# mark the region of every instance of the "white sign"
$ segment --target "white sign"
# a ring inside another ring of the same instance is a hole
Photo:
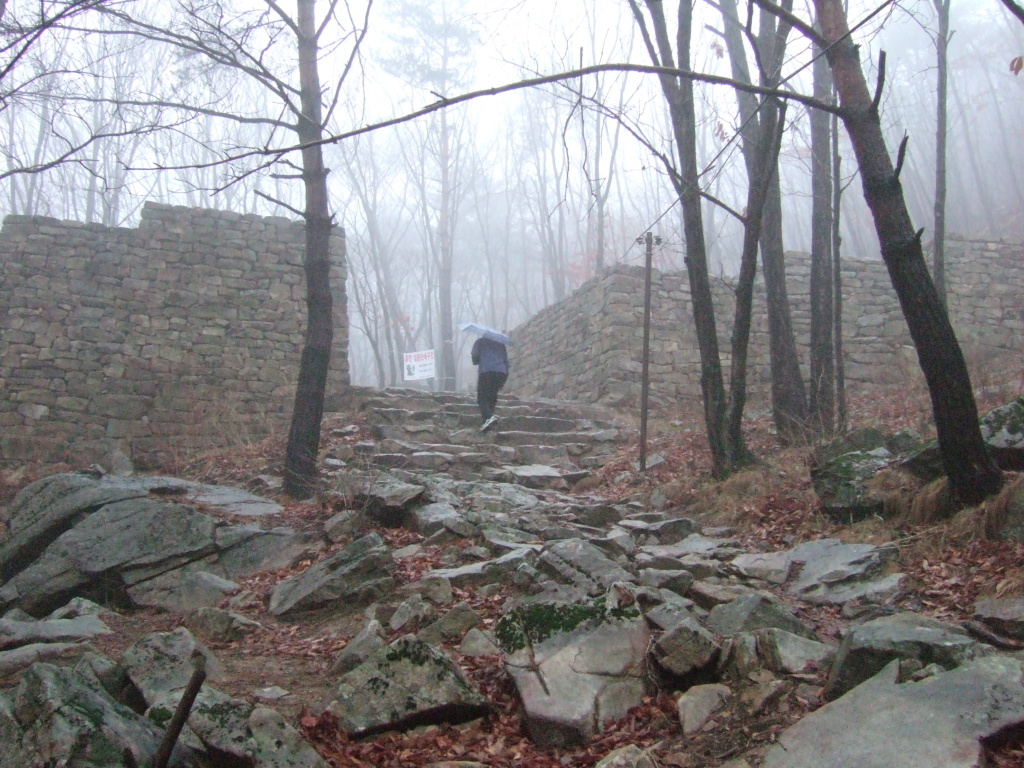
[[[404,380],[406,381],[427,379],[435,377],[435,360],[434,349],[408,353],[403,353],[403,362]]]

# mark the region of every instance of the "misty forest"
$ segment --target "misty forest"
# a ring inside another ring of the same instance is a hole
[[[0,217],[0,767],[457,768],[803,768],[848,765],[1022,768],[1024,764],[1024,276],[1024,2],[1003,0],[0,0]]]
[[[628,65],[651,65],[644,35],[627,0],[578,4],[524,0],[481,9],[471,3],[383,0],[367,4],[300,3],[312,17],[316,36],[305,55],[297,45],[299,16],[275,4],[165,4],[80,2],[39,6],[52,28],[36,32],[33,4],[7,3],[2,93],[6,134],[0,211],[123,226],[133,224],[144,200],[297,217],[307,212],[300,144],[321,139],[329,218],[347,232],[352,383],[381,386],[400,383],[400,352],[460,345],[454,357],[441,356],[441,366],[466,358],[467,342],[453,333],[453,323],[472,318],[510,329],[609,265],[644,261],[636,237],[651,229],[661,236],[655,267],[682,270],[688,239],[672,176],[679,152],[656,74],[628,70]],[[1024,50],[1024,29],[997,0],[952,4],[921,1],[850,4],[849,23],[872,87],[881,50],[889,56],[879,107],[884,138],[893,154],[905,134],[909,139],[901,180],[909,211],[929,250],[934,239],[939,184],[944,198],[944,231],[993,238],[1022,239],[1017,120],[1023,95],[1011,61]],[[718,83],[694,83],[696,161],[709,271],[731,276],[739,271],[748,183],[749,110],[763,97]],[[689,60],[678,67],[832,100],[830,77],[815,71],[815,45],[797,30],[786,37],[776,71],[765,71],[752,46],[765,32],[755,3],[694,3]],[[785,114],[778,163],[784,249],[812,250],[814,110],[794,100]],[[821,129],[838,134],[839,235],[844,255],[877,259],[879,251],[848,137],[824,114]],[[320,120],[303,127],[302,55],[317,59]],[[445,100],[583,68],[618,64],[587,74],[445,106]],[[470,371],[467,367],[439,374],[439,382],[462,387]],[[675,37],[675,10],[665,6],[670,36]],[[797,2],[795,12],[812,20],[812,10]]]

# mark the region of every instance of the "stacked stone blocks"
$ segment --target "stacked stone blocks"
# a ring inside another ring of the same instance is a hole
[[[548,307],[512,332],[516,341],[509,391],[520,396],[562,398],[632,407],[638,404],[641,386],[644,277],[642,267],[619,265],[590,280],[568,299]],[[967,356],[1020,355],[1024,346],[1024,245],[970,240],[951,235],[946,246],[948,305],[953,324]],[[921,378],[914,349],[885,265],[879,260],[846,260],[842,261],[844,358],[846,379],[851,389],[878,384],[919,383]],[[650,360],[651,399],[654,407],[700,401],[700,362],[686,272],[654,272],[652,276],[652,318]],[[787,258],[787,291],[791,301],[792,321],[806,377],[810,334],[809,286],[810,265],[807,253],[788,253]],[[748,382],[754,398],[767,393],[770,371],[763,283],[756,285],[750,346]],[[720,354],[727,375],[734,309],[734,282],[718,277],[713,282]]]
[[[0,233],[0,387],[0,460],[100,460],[116,449],[140,461],[163,459],[185,448],[258,438],[289,416],[305,329],[304,225],[287,219],[146,203],[138,228],[110,228],[32,216],[8,216]],[[343,233],[336,234],[333,245],[332,291],[335,297],[335,333],[328,393],[340,392],[348,383]]]

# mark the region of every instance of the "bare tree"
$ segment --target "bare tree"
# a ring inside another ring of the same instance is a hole
[[[270,159],[248,168],[236,160],[237,179],[278,162],[284,175],[303,182],[304,202],[301,212],[280,201],[276,202],[305,218],[305,261],[307,324],[285,457],[284,491],[295,498],[308,498],[315,492],[321,421],[333,338],[333,299],[330,282],[332,219],[322,147],[325,121],[335,107],[366,32],[372,0],[368,0],[362,20],[342,18],[349,9],[337,0],[330,0],[322,17],[317,20],[315,0],[297,0],[297,13],[293,18],[274,0],[266,0],[262,10],[241,11],[221,1],[198,6],[186,2],[177,5],[170,25],[147,20],[122,9],[106,11],[121,23],[124,32],[175,48],[195,68],[193,74],[213,69],[232,75],[236,83],[256,84],[276,100],[281,117],[230,110],[230,82],[221,102],[213,92],[190,93],[184,85],[173,95],[144,102],[190,115],[207,115],[237,123],[264,127],[268,144],[283,131],[294,135],[302,164],[288,160],[289,149],[270,154]],[[325,114],[318,58],[331,20],[348,25],[350,42],[347,56],[340,62],[338,77],[327,92],[331,99]],[[291,39],[298,67],[276,71],[278,44]]]
[[[833,333],[842,329],[834,329],[833,298],[834,283],[832,249],[832,174],[831,133],[829,115],[818,110],[810,110],[812,215],[811,220],[811,259],[810,292],[811,321],[809,409],[812,425],[815,430],[830,433],[834,425],[834,386],[835,374]],[[826,101],[831,97],[832,85],[828,65],[820,50],[814,48],[813,93],[816,98]]]
[[[807,396],[803,383],[792,325],[786,282],[782,220],[783,213],[779,178],[776,172],[770,179],[760,237],[761,256],[764,272],[768,318],[773,416],[777,430],[785,440],[804,434],[808,414]],[[741,145],[749,177],[756,175],[757,149],[761,132],[771,132],[778,121],[778,99],[768,99],[760,106],[756,96],[748,91],[737,90],[741,124]],[[760,69],[759,81],[767,88],[776,88],[781,81],[781,70],[790,26],[784,23],[777,23],[773,15],[762,13],[759,20],[759,33],[754,41]],[[744,28],[737,15],[736,0],[721,0],[719,4],[724,23],[723,31],[734,79],[743,83],[752,83],[743,38]],[[788,11],[792,6],[792,0],[784,0],[783,7]]]
[[[1000,490],[1004,478],[988,452],[980,432],[977,408],[963,355],[924,258],[919,232],[914,231],[899,181],[907,140],[901,145],[895,168],[884,143],[878,107],[884,76],[884,56],[880,65],[880,78],[873,98],[866,85],[857,48],[850,36],[846,16],[840,0],[814,0],[822,35],[821,39],[807,26],[805,30],[825,48],[841,100],[843,122],[851,139],[861,173],[865,198],[873,217],[883,257],[909,327],[930,392],[941,455],[953,497],[964,503],[975,503]]]
[[[946,301],[945,266],[945,235],[947,183],[946,174],[947,159],[946,155],[947,135],[948,48],[950,37],[950,0],[932,0],[937,14],[938,28],[935,35],[937,69],[936,146],[934,215],[933,250],[932,274],[939,297],[945,307]]]

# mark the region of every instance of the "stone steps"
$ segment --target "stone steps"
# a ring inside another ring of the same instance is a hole
[[[445,472],[462,478],[502,476],[516,478],[515,467],[548,467],[552,472],[529,470],[538,483],[561,488],[585,475],[587,470],[597,468],[629,440],[632,433],[621,425],[621,418],[607,408],[579,403],[499,397],[497,412],[499,420],[489,433],[479,432],[480,414],[473,395],[429,392],[406,389],[362,390],[356,406],[365,416],[375,440],[357,446],[362,460],[378,466],[415,472]]]

